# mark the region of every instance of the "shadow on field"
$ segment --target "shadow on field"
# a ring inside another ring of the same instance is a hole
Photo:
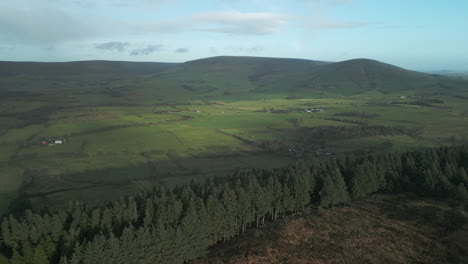
[[[64,194],[64,198],[77,199],[69,196],[65,193],[74,191],[85,192],[92,189],[97,191],[101,188],[106,188],[108,193],[111,188],[120,189],[137,181],[157,179],[150,174],[150,170],[142,164],[138,165],[122,167],[115,167],[96,170],[86,170],[75,173],[50,174],[49,170],[45,169],[37,170],[25,170],[23,177],[23,184],[16,199],[10,204],[6,213],[14,212],[32,208],[31,199],[42,198],[52,195],[59,195]]]
[[[145,158],[145,162],[141,162],[128,166],[103,168],[95,170],[87,169],[73,173],[55,173],[50,169],[44,169],[36,170],[26,169],[23,174],[23,183],[18,193],[18,197],[10,204],[7,213],[46,206],[52,206],[48,203],[57,204],[66,204],[68,200],[91,200],[96,199],[103,200],[116,198],[147,190],[158,184],[173,186],[186,183],[192,180],[202,180],[208,177],[230,175],[236,170],[241,170],[255,167],[260,168],[269,168],[282,166],[292,161],[290,158],[273,154],[243,151],[227,151],[221,148],[211,149],[208,153],[191,158],[184,158],[177,155],[168,155],[169,159],[159,160],[152,156],[151,152],[139,153]]]

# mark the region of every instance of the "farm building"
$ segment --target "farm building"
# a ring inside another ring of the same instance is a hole
[[[60,137],[58,138],[51,138],[44,140],[40,141],[40,144],[44,146],[47,146],[60,145],[65,143],[65,139]]]
[[[303,110],[309,113],[318,113],[323,111],[323,109],[317,108],[306,109],[308,108],[305,109]]]

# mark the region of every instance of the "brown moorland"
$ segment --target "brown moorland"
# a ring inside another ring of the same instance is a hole
[[[229,242],[215,246],[206,258],[193,261],[194,264],[241,263],[380,263],[468,263],[468,214],[463,208],[445,202],[417,197],[411,194],[401,195],[376,195],[352,203],[348,206],[320,209],[312,208],[304,214],[288,217],[276,223],[267,223],[263,228],[250,230],[245,234]]]

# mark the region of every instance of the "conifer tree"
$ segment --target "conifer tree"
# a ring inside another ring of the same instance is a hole
[[[355,157],[317,160],[302,164],[296,164],[268,171],[264,170],[239,171],[230,177],[217,177],[202,183],[195,183],[172,189],[161,187],[147,193],[125,198],[91,208],[82,202],[70,202],[67,209],[37,213],[27,210],[16,217],[12,215],[4,218],[0,226],[0,263],[103,263],[182,263],[203,255],[209,246],[221,240],[228,240],[242,232],[250,225],[258,226],[266,215],[276,220],[278,216],[303,210],[305,206],[317,202],[324,207],[345,203],[350,199],[349,190],[353,200],[383,190],[393,193],[411,191],[430,197],[450,198],[461,204],[468,203],[468,177],[466,171],[468,164],[468,146],[456,147],[446,147],[435,150],[387,154],[377,154]]]
[[[210,240],[212,244],[218,242],[221,238],[223,228],[225,219],[224,218],[225,213],[224,210],[223,206],[215,195],[211,194],[208,198],[207,203],[207,210],[208,218],[210,221],[211,230],[210,231]]]
[[[0,252],[0,264],[9,264],[10,262],[7,257],[6,257],[2,254]]]
[[[59,264],[68,264],[68,262],[67,257],[63,256],[60,258]]]
[[[324,174],[322,180],[322,188],[319,193],[320,199],[320,206],[327,207],[333,205],[341,204],[350,201],[349,195],[347,191],[347,187],[343,178],[338,168],[330,170],[330,173]]]
[[[460,183],[455,189],[453,193],[453,196],[455,200],[461,204],[468,204],[468,191],[464,184]]]
[[[41,243],[40,245],[39,243],[34,250],[34,258],[33,256],[34,262],[32,263],[39,264],[50,264],[49,259],[45,250]]]

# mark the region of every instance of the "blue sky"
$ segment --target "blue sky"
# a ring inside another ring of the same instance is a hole
[[[200,58],[223,55],[246,56],[288,57],[330,61],[339,61],[356,58],[371,58],[415,70],[468,70],[468,1],[462,0],[391,0],[198,0],[194,1],[182,0],[0,0],[0,60],[25,61],[61,61],[105,59],[110,60],[181,62]]]

